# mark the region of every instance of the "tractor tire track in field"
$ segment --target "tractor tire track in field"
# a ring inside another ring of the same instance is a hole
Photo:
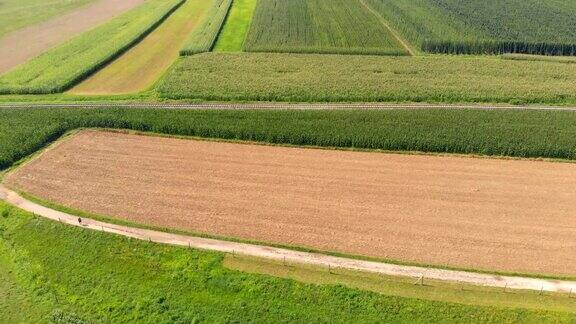
[[[364,7],[379,20],[384,27],[389,30],[390,33],[408,53],[411,56],[415,56],[416,54],[415,52],[407,42],[391,27],[386,19],[378,12],[368,5],[365,1],[366,0],[359,0],[360,4]]]
[[[24,103],[0,103],[0,109],[50,109],[73,108],[101,109],[112,108],[137,109],[163,109],[186,110],[298,110],[415,110],[437,109],[456,110],[528,110],[551,111],[563,111],[576,112],[576,107],[552,106],[535,106],[501,105],[457,104],[408,104],[372,103],[292,103],[270,102],[238,103],[207,102],[203,103],[174,103],[152,102],[88,102],[84,103],[80,102],[68,103]]]
[[[501,288],[570,293],[576,290],[576,281],[566,281],[525,277],[505,276],[444,269],[402,265],[331,256],[317,253],[303,252],[280,248],[182,235],[118,225],[83,218],[81,224],[76,216],[61,212],[39,205],[0,185],[0,198],[10,204],[39,216],[69,225],[82,227],[86,229],[101,231],[152,242],[227,253],[232,253],[293,263],[305,264],[332,269],[343,269],[383,274],[392,276],[411,277],[421,280],[438,280],[490,287],[501,287]]]

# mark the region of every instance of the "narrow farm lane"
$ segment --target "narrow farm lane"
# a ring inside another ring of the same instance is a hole
[[[522,277],[503,276],[470,272],[391,264],[338,257],[314,253],[302,252],[279,248],[211,239],[188,236],[136,228],[101,222],[84,218],[80,224],[77,216],[61,212],[39,205],[0,185],[0,199],[24,210],[45,218],[71,225],[153,242],[228,253],[233,253],[294,263],[307,264],[322,267],[339,268],[376,273],[393,276],[420,278],[464,283],[483,286],[554,292],[563,292],[568,293],[576,291],[576,282]]]

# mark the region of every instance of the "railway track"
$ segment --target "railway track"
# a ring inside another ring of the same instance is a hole
[[[502,105],[466,105],[444,104],[398,104],[376,103],[270,103],[266,102],[246,103],[219,103],[215,102],[201,103],[154,103],[136,102],[132,103],[94,102],[89,102],[85,103],[14,103],[0,104],[0,109],[43,109],[76,108],[101,109],[112,108],[137,109],[211,110],[209,109],[220,110],[347,110],[351,109],[366,110],[415,110],[436,109],[459,110],[530,110],[553,111],[567,111],[576,112],[576,107],[546,106],[524,106]]]

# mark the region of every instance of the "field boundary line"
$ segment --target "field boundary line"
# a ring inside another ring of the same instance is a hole
[[[359,2],[377,18],[384,27],[388,29],[391,34],[400,44],[407,51],[410,56],[415,56],[416,54],[414,50],[408,44],[400,35],[396,30],[392,28],[386,19],[378,12],[368,5],[365,1],[366,0],[359,0]]]
[[[428,279],[507,289],[531,290],[538,291],[569,293],[576,290],[576,281],[568,281],[525,277],[505,276],[472,272],[393,264],[381,262],[361,260],[309,252],[304,252],[282,248],[183,235],[119,225],[94,220],[87,218],[82,218],[80,223],[78,216],[73,215],[42,206],[27,199],[0,184],[0,199],[8,203],[35,215],[66,224],[92,230],[105,232],[150,242],[228,253],[238,254],[269,259],[278,261],[305,264],[332,269],[343,269],[418,279]]]
[[[565,111],[576,112],[576,106],[538,106],[516,105],[500,105],[452,104],[415,104],[411,103],[403,104],[381,103],[299,103],[265,102],[232,103],[228,102],[185,103],[139,102],[88,102],[84,103],[80,102],[64,103],[0,103],[0,109],[21,109],[78,108],[97,109],[114,108],[137,109],[158,109],[191,110],[354,110],[419,110],[434,109],[457,110],[529,110],[552,111]]]

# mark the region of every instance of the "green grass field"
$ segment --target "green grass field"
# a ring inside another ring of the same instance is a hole
[[[576,55],[576,35],[573,31],[573,27],[576,22],[576,1],[538,0],[499,0],[477,1],[442,0],[364,0],[376,10],[397,30],[409,41],[429,52],[462,54],[479,53],[491,54],[513,52],[535,54],[560,55]]]
[[[173,135],[180,135],[271,143],[374,150],[416,151],[440,153],[457,153],[500,156],[557,158],[572,160],[576,159],[576,113],[551,111],[528,111],[424,110],[365,111],[357,110],[329,111],[257,111],[202,111],[180,110],[124,109],[0,109],[0,148],[0,169],[8,168],[17,161],[33,153],[58,138],[67,131],[82,127],[120,128]]]
[[[229,14],[214,48],[214,51],[221,52],[238,52],[242,51],[245,38],[251,24],[253,14],[258,0],[234,0]]]
[[[181,55],[193,55],[199,53],[208,52],[212,50],[215,45],[219,34],[225,21],[233,1],[231,0],[212,0],[212,4],[200,25],[193,31],[184,44],[180,52]]]
[[[269,101],[330,102],[338,101],[380,102],[504,102],[511,103],[576,104],[576,65],[549,62],[504,60],[497,57],[469,57],[435,56],[395,57],[279,54],[233,53],[211,53],[181,59],[160,83],[158,89],[162,97],[173,99],[187,99]]]
[[[12,31],[47,20],[51,18],[70,11],[79,7],[95,1],[96,0],[52,0],[48,1],[42,0],[4,0],[0,2],[0,37]]]
[[[277,0],[259,0],[244,47],[247,52],[274,52],[319,53],[364,54],[399,55],[405,55],[406,51],[389,30],[371,11],[360,2],[355,0],[295,0],[291,1]]]
[[[0,294],[0,321],[76,323],[87,322],[243,322],[256,320],[266,322],[425,322],[568,322],[575,317],[573,313],[543,309],[535,310],[497,306],[474,306],[456,303],[385,295],[347,287],[341,284],[310,284],[263,275],[245,273],[223,267],[223,254],[153,244],[104,233],[84,230],[41,219],[8,206],[0,202],[0,273],[4,289]]]
[[[50,93],[61,92],[69,88],[85,78],[115,58],[140,40],[152,30],[180,4],[183,0],[150,0],[130,11],[49,51],[0,77],[0,94],[23,93]]]

